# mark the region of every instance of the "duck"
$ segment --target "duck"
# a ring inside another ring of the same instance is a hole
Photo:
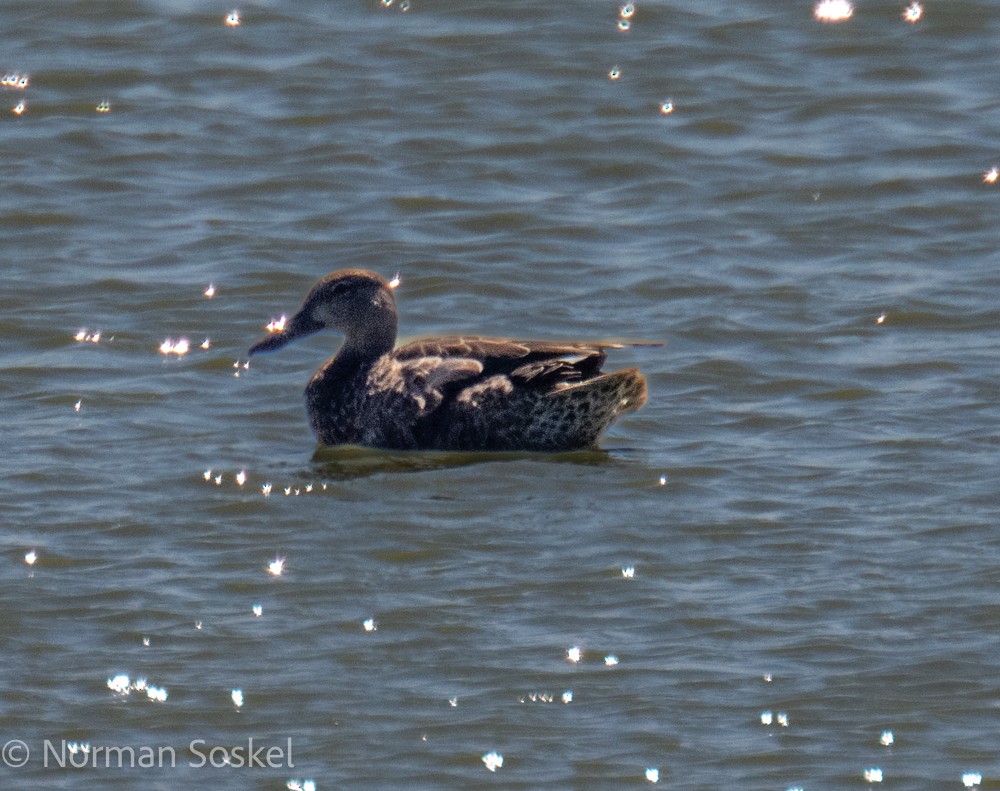
[[[399,276],[389,281],[373,271],[346,268],[323,277],[310,290],[299,309],[283,324],[269,326],[272,332],[251,346],[249,356],[280,349],[291,342],[324,330],[333,330],[345,338],[338,351],[313,374],[304,392],[309,425],[321,445],[351,445],[390,450],[567,452],[595,448],[604,431],[621,415],[639,409],[647,399],[647,379],[635,368],[607,373],[601,370],[609,350],[623,347],[619,343],[560,342],[473,336],[425,337],[397,347],[398,317],[394,292]]]

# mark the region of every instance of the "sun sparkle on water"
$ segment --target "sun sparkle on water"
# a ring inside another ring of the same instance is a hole
[[[495,772],[499,768],[503,766],[503,756],[495,750],[482,755],[482,760],[486,768],[491,772]]]
[[[190,343],[187,339],[183,338],[176,341],[168,337],[158,347],[161,354],[182,356],[188,353],[190,349]]]
[[[284,570],[286,559],[283,557],[277,557],[270,562],[267,567],[268,573],[274,576],[281,576]]]
[[[823,22],[834,22],[845,21],[853,16],[854,9],[850,2],[846,0],[823,0],[814,8],[814,14],[816,19]]]

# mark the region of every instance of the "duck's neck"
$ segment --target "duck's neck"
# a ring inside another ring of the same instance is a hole
[[[383,310],[372,316],[346,336],[338,357],[355,361],[359,363],[372,362],[393,349],[397,335],[397,318],[394,310]]]

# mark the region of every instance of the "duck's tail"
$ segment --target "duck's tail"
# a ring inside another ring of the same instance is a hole
[[[601,435],[620,415],[639,409],[647,400],[646,378],[636,369],[627,369],[594,377],[584,381],[557,387],[548,396],[559,401],[561,405],[552,412],[559,416],[559,430],[565,433],[568,439],[564,444],[579,447],[588,447],[596,445]]]
[[[645,376],[637,368],[633,368],[600,375],[580,382],[560,385],[553,391],[552,395],[558,397],[602,407],[612,412],[612,419],[620,414],[637,410],[647,401],[647,385]]]

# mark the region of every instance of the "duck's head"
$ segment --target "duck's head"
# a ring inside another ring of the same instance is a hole
[[[343,351],[369,357],[376,357],[391,350],[395,344],[397,329],[397,315],[392,290],[398,281],[388,282],[378,274],[365,270],[340,270],[321,279],[310,291],[299,310],[287,321],[284,327],[259,341],[250,348],[249,355],[281,348],[293,340],[328,328],[345,336]]]

